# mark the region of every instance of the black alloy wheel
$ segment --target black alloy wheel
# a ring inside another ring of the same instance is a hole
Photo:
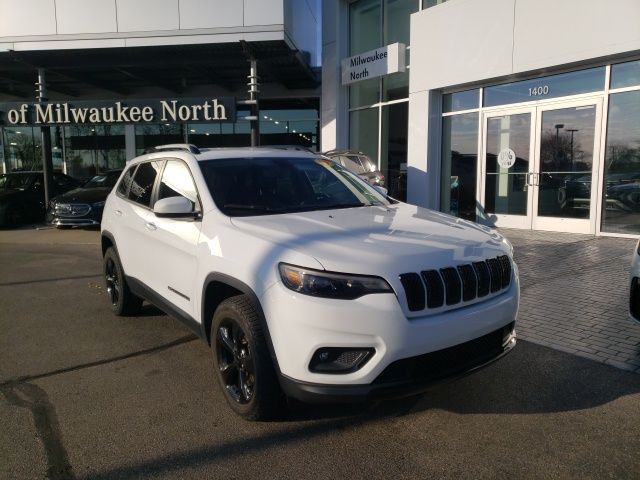
[[[105,258],[105,280],[108,298],[113,307],[117,306],[121,293],[121,286],[117,268],[113,258]]]
[[[131,316],[138,313],[142,305],[143,300],[132,293],[127,285],[123,269],[119,258],[117,252],[114,247],[109,247],[105,253],[103,261],[103,269],[107,295],[112,311],[119,316]]]
[[[248,420],[268,420],[280,417],[284,409],[286,399],[280,387],[271,356],[268,349],[263,324],[254,305],[246,295],[239,295],[227,299],[220,303],[214,314],[211,325],[210,336],[215,372],[228,404],[236,413]]]
[[[255,364],[246,335],[242,329],[233,319],[227,318],[220,325],[216,339],[216,347],[218,368],[226,390],[230,397],[239,404],[247,404],[253,397],[255,385]]]

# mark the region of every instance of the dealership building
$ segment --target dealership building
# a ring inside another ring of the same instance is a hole
[[[416,204],[499,227],[623,236],[640,234],[640,4],[637,0],[598,1],[594,0],[246,0],[230,2],[219,0],[0,0],[0,100],[2,113],[1,160],[4,171],[38,165],[39,124],[50,123],[55,167],[80,178],[124,164],[125,160],[156,144],[187,141],[202,146],[248,145],[251,106],[245,102],[250,59],[257,60],[259,81],[261,144],[296,144],[318,150],[347,149],[363,151],[377,162],[392,195]],[[33,93],[38,68],[44,68],[50,103],[36,106]]]

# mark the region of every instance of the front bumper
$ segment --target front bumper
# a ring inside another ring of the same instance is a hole
[[[517,315],[519,299],[519,284],[515,264],[511,284],[504,292],[485,301],[447,311],[407,318],[394,294],[372,294],[353,300],[335,300],[305,296],[290,291],[280,283],[273,285],[260,299],[265,315],[278,369],[282,376],[283,388],[294,393],[300,390],[310,392],[320,389],[329,392],[335,387],[364,391],[367,397],[371,391],[380,391],[399,382],[408,384],[429,382],[442,376],[437,371],[434,378],[394,378],[387,375],[388,369],[398,362],[405,362],[405,367],[420,369],[406,364],[407,360],[466,344],[513,324]],[[311,372],[309,366],[315,352],[321,348],[372,349],[376,352],[359,370],[343,373],[329,373]],[[487,348],[487,358],[483,351],[464,357],[473,364],[456,365],[455,371],[444,372],[447,376],[473,369],[506,353],[512,346],[507,345],[502,350],[502,337],[497,345]]]
[[[425,391],[437,384],[456,379],[474,372],[503,357],[515,347],[516,341],[514,322],[504,327],[477,339],[449,348],[397,361],[388,366],[370,385],[335,385],[319,384],[296,381],[283,375],[280,376],[280,383],[286,395],[307,403],[361,402],[376,398],[396,398],[414,395]]]

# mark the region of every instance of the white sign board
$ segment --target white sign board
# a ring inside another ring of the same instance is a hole
[[[497,160],[500,167],[504,169],[508,169],[512,167],[515,163],[516,159],[516,155],[514,151],[509,148],[505,148],[499,152]]]
[[[399,72],[405,72],[405,54],[406,46],[401,43],[395,43],[390,45],[356,55],[342,60],[342,84],[347,85],[359,81]]]

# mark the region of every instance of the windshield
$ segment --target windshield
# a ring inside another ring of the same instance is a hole
[[[102,187],[113,188],[115,185],[120,175],[121,171],[115,171],[113,172],[109,172],[102,174],[94,176],[93,178],[83,185],[83,188],[95,188]]]
[[[23,190],[29,187],[30,184],[34,177],[34,174],[11,174],[7,175],[0,175],[0,190]]]
[[[248,216],[380,205],[387,205],[391,203],[386,197],[341,166],[327,159],[301,158],[239,158],[203,161],[199,163],[215,204],[222,212],[230,216]]]

